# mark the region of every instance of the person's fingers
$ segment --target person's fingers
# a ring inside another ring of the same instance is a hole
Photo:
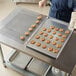
[[[41,0],[39,3],[39,7],[43,7],[43,2]]]
[[[39,7],[44,7],[45,6],[45,2],[41,1],[39,3]]]
[[[39,7],[42,7],[43,5],[42,1],[39,2]]]

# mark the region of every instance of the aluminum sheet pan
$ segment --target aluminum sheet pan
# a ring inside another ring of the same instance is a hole
[[[7,37],[16,41],[21,44],[24,44],[34,31],[38,28],[40,23],[45,19],[45,16],[41,17],[43,18],[41,19],[39,24],[36,24],[36,26],[32,32],[30,32],[30,35],[26,37],[24,34],[26,32],[28,32],[28,30],[31,26],[31,25],[35,24],[35,23],[37,19],[37,17],[41,14],[25,9],[25,10],[21,8],[22,9],[19,8],[18,10],[18,8],[14,10],[6,19],[1,22],[2,23],[0,29],[0,34],[1,34]],[[20,36],[24,36],[25,38],[25,40],[24,41],[20,40]]]
[[[42,26],[35,34],[34,36],[33,34],[33,36],[29,41],[27,45],[27,47],[28,47],[34,50],[35,51],[39,52],[50,57],[57,58],[58,58],[58,57],[66,44],[68,41],[73,31],[73,29],[69,29],[68,28],[67,24],[66,26],[64,22],[60,22],[59,20],[59,22],[55,20],[54,20],[51,18],[47,20]],[[56,34],[52,34],[54,33],[52,32],[56,30],[53,29],[52,28],[50,33],[46,32],[48,31],[43,31],[43,28],[49,29],[51,26],[55,26],[53,27],[65,30],[63,32],[57,31],[56,32]],[[61,35],[66,35],[66,38],[63,38],[64,39],[64,42],[61,42],[60,40],[61,38],[62,40],[62,36],[58,36],[59,33],[63,34]],[[54,51],[48,51],[48,48],[51,47],[54,49],[59,50],[56,54]],[[50,40],[50,42],[48,45],[45,41],[41,41],[41,38],[45,38],[45,40]],[[46,33],[49,35],[46,37],[43,35],[45,34],[41,35],[39,33],[40,31],[44,32],[42,33]],[[67,30],[69,30],[70,33],[69,34],[65,34],[66,29]],[[60,48],[56,47],[58,43],[59,44],[63,47]],[[33,44],[29,43],[33,40],[35,41],[35,44]],[[46,45],[47,47],[44,49],[43,50],[42,45]],[[37,42],[38,43],[42,44],[40,46],[36,46]],[[59,39],[58,41],[55,41],[55,38],[58,37]],[[56,42],[56,45],[53,45],[52,43],[53,41]],[[41,37],[38,39],[36,39],[36,37],[37,35]],[[51,34],[53,37],[51,40],[49,37]]]

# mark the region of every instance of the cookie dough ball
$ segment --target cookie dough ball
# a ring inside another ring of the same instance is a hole
[[[32,44],[34,44],[37,43],[33,40],[29,42]]]
[[[32,32],[33,30],[33,28],[29,28],[29,31]]]
[[[41,38],[41,41],[45,41],[45,38]]]
[[[44,41],[48,44],[50,43],[50,40],[48,40]]]
[[[51,31],[51,29],[48,29],[47,32],[50,33]]]
[[[42,45],[43,50],[44,49],[48,47],[46,45]]]
[[[54,45],[56,45],[56,42],[54,41],[51,43]]]
[[[61,44],[57,44],[56,46],[57,48],[61,48],[63,46]]]
[[[66,29],[65,34],[69,34],[70,32],[71,31],[67,30]]]
[[[61,32],[60,34],[59,32],[58,36],[62,36]]]
[[[54,26],[50,26],[51,29],[54,29],[56,27]]]
[[[49,38],[52,39],[53,37],[54,36],[50,35]]]
[[[49,35],[46,33],[44,33],[44,36],[47,37]]]
[[[54,48],[50,47],[49,46],[48,51],[53,51],[53,49]]]
[[[41,46],[41,43],[37,42],[36,45],[36,46],[40,47],[38,46]]]
[[[41,31],[40,30],[39,34],[42,35],[45,33]]]
[[[62,42],[66,41],[64,39],[60,39],[61,43]]]
[[[59,31],[62,32],[65,30],[61,28],[60,27]]]
[[[54,34],[56,34],[56,31],[51,32]]]
[[[38,20],[37,19],[36,24],[39,24],[41,22]]]
[[[25,40],[25,37],[24,36],[20,36],[21,41],[22,40]]]
[[[35,38],[38,39],[41,37],[38,35],[36,35]]]
[[[30,33],[28,32],[23,33],[27,36],[29,36]]]
[[[43,30],[44,31],[48,30],[44,27]]]
[[[62,35],[62,38],[66,38],[67,36],[66,35]]]
[[[55,40],[58,41],[59,39],[60,38],[56,37]]]
[[[60,51],[57,49],[53,49],[54,54],[55,53],[58,53]]]
[[[37,27],[36,26],[35,24],[30,26],[33,28]]]
[[[59,31],[59,28],[55,28],[55,31]]]

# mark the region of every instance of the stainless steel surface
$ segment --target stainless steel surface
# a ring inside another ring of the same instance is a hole
[[[42,26],[35,34],[30,40],[27,45],[27,47],[28,47],[34,50],[35,51],[42,53],[46,55],[54,58],[58,58],[58,57],[66,44],[70,37],[73,31],[73,29],[69,30],[67,25],[63,24],[53,20],[50,18],[51,19],[47,19],[46,21]],[[51,26],[55,26],[55,28],[64,29],[64,31],[63,32],[57,31],[56,31],[53,29],[50,28],[51,27]],[[54,51],[47,51],[49,50],[47,49],[51,47],[58,50],[60,51],[57,53],[52,52]],[[57,48],[55,44],[54,46],[52,43],[54,40],[57,44],[61,44],[63,46],[61,48]],[[62,38],[62,36],[58,36],[59,33],[63,34],[61,35],[66,35],[67,38]],[[70,34],[65,34],[65,31],[68,30],[70,31]],[[42,44],[40,46],[36,46],[36,43],[38,42]],[[33,44],[29,43],[33,40],[36,42],[35,44]],[[43,45],[45,44],[47,47],[47,48],[43,49],[42,46]],[[50,43],[48,44],[45,42],[46,40],[50,40]],[[52,31],[49,33],[47,31],[49,28],[52,29],[50,30]],[[37,34],[39,36],[41,37],[38,39],[36,39]],[[45,41],[42,41],[41,42],[41,38],[45,38],[45,40]],[[51,40],[49,37],[51,34],[53,37]],[[39,32],[41,32],[42,30],[43,34],[43,35],[40,35]],[[59,38],[59,39],[57,42],[55,39],[56,37]],[[66,40],[63,42],[60,41],[60,39],[62,39]],[[48,29],[45,31],[43,31],[43,27],[44,28]],[[44,35],[46,33],[49,35],[46,37]],[[57,33],[55,34],[53,34],[54,31]]]
[[[51,67],[51,66],[41,61],[34,58],[32,60],[27,67],[27,70],[36,74],[39,76],[46,76],[48,72]]]
[[[31,60],[33,58],[25,54],[20,52],[16,57],[15,55],[15,58],[11,61],[10,61],[12,65],[16,65],[14,66],[18,67],[22,69],[26,69],[25,68]]]
[[[26,10],[22,10],[24,11],[19,11],[16,15],[12,16],[12,19],[9,15],[9,19],[7,19],[6,18],[7,22],[6,20],[5,24],[6,25],[2,24],[4,27],[3,26],[0,30],[0,34],[5,35],[3,36],[9,37],[9,38],[14,40],[21,44],[24,44],[31,35],[38,27],[39,24],[43,21],[44,17],[43,15],[43,17],[40,21],[40,23],[38,24],[35,23],[37,19],[37,17],[41,14],[35,13],[31,12],[33,11]],[[29,30],[28,30],[31,26],[32,25],[33,25],[36,24],[36,28],[34,28],[32,32],[29,32]],[[20,36],[24,36],[25,38],[25,39],[23,42],[20,38]],[[28,36],[23,35],[25,34],[23,33],[28,32],[31,34]],[[8,22],[8,20],[9,20],[11,21]],[[12,13],[15,14],[15,13],[16,12]]]
[[[57,59],[53,59],[50,57],[44,55],[38,52],[34,51],[31,49],[26,48],[26,46],[13,39],[9,38],[11,37],[6,37],[4,34],[3,36],[0,32],[0,43],[4,43],[3,44],[8,46],[9,47],[13,48],[19,51],[29,55],[43,61],[50,64],[51,65],[56,67],[60,69],[66,71],[64,72],[70,73],[72,70],[76,62],[75,59],[76,61],[76,47],[74,43],[75,43],[76,39],[76,33],[73,32],[73,33],[70,39],[67,44],[64,48],[63,50]],[[14,18],[14,16],[18,14],[20,12],[26,10],[24,9],[19,9],[21,8],[15,10],[6,18],[4,19],[6,20],[1,21],[0,26],[0,31],[5,25],[6,27],[6,23],[9,23],[12,18]],[[53,20],[59,22],[57,23],[61,23],[65,25],[70,25],[68,23],[57,20],[52,18]],[[35,15],[37,13],[32,11],[32,13],[31,11],[32,15]],[[43,20],[43,24],[45,22],[47,18]]]
[[[18,42],[19,41],[17,41],[13,39],[12,40],[13,36],[12,34],[11,36],[12,38],[10,38],[10,37],[0,33],[0,42],[5,45],[7,45],[7,46],[15,49],[22,52],[32,56],[47,62],[50,63],[50,58],[47,57],[39,53],[34,51],[27,48],[26,49],[26,45],[23,44]],[[11,20],[17,15],[21,12],[26,13],[28,13],[28,11],[25,11],[28,9],[17,8],[13,11],[11,11],[13,12],[9,14],[4,20],[0,22],[0,30],[4,28],[5,26],[6,28],[7,23],[11,22],[9,21]],[[36,15],[37,17],[38,13],[31,11],[30,10],[31,15],[35,16]],[[42,21],[45,22],[45,21],[47,18]],[[19,20],[21,20],[20,18]],[[15,39],[17,39],[16,37]],[[65,24],[66,24],[66,23],[65,22]],[[10,26],[11,26],[11,25],[10,24]],[[11,31],[12,31],[12,30],[11,29]],[[44,60],[44,59],[45,59],[46,60]]]

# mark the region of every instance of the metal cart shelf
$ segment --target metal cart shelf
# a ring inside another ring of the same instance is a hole
[[[2,49],[1,53],[2,51],[1,56],[2,54],[3,58],[4,63],[3,61],[4,67],[10,67],[8,68],[12,69],[25,76],[27,75],[28,76],[51,76],[49,75],[54,76],[56,76],[52,73],[51,68],[52,68],[51,65],[48,64],[42,61],[27,55],[21,52],[14,50],[16,49],[10,50],[10,51],[8,55],[6,55],[8,56],[4,58],[5,53],[4,55],[3,52],[4,51],[6,51],[3,49],[7,49],[4,47],[9,47],[3,44],[1,44],[1,49]],[[58,76],[64,76],[65,74],[65,72],[61,71],[59,71]]]

